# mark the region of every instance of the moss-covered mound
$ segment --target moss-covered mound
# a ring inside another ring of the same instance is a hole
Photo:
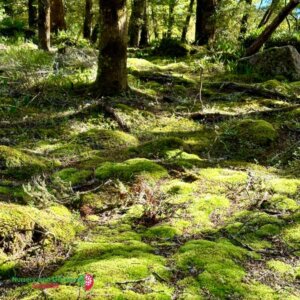
[[[50,162],[40,158],[25,153],[16,149],[6,146],[0,146],[0,173],[5,174],[12,176],[16,178],[27,178],[33,175],[41,172],[52,166]]]
[[[273,125],[268,122],[264,120],[259,120],[245,119],[243,120],[237,121],[227,124],[223,127],[223,131],[220,137],[220,142],[215,146],[219,149],[216,149],[217,152],[221,150],[227,152],[229,157],[246,159],[250,159],[255,158],[263,154],[272,144],[276,139],[278,135]]]
[[[104,130],[92,129],[88,131],[80,134],[76,137],[76,143],[91,147],[93,149],[98,150],[115,149],[133,146],[135,146],[138,144],[138,140],[134,136],[124,132],[116,130]]]
[[[168,38],[163,38],[160,42],[160,43],[153,51],[155,55],[165,56],[174,57],[183,57],[188,55],[190,51],[190,49],[188,45],[183,43],[176,39]]]
[[[184,149],[184,143],[181,139],[172,137],[168,137],[166,138],[162,138],[153,140],[140,145],[139,146],[130,148],[129,151],[132,155],[138,155],[139,157],[152,158],[162,158],[166,156],[167,152],[167,151],[171,150],[180,149]]]
[[[87,181],[88,178],[92,176],[93,172],[89,170],[79,170],[75,168],[65,168],[67,169],[63,169],[53,174],[53,179],[59,178],[64,181],[69,183],[72,185],[78,185]]]
[[[68,209],[60,205],[53,206],[44,210],[39,210],[33,207],[10,204],[0,203],[0,247],[2,250],[2,256],[3,260],[1,262],[1,252],[0,255],[0,276],[8,270],[8,265],[12,267],[16,264],[14,263],[10,263],[10,258],[14,255],[19,254],[30,246],[36,243],[44,243],[45,247],[51,251],[51,247],[56,245],[57,241],[65,244],[70,243],[75,237],[76,233],[82,229],[82,225],[74,217]],[[1,265],[5,260],[8,263]]]
[[[162,177],[167,176],[167,171],[161,166],[147,159],[140,158],[131,159],[126,161],[122,163],[118,163],[108,162],[104,163],[99,167],[97,168],[95,173],[97,178],[101,180],[105,180],[111,178],[119,178],[117,179],[128,181],[132,179],[137,175],[143,174],[149,176],[153,178],[158,179]]]

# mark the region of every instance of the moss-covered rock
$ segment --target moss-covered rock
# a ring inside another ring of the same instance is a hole
[[[87,181],[93,174],[93,172],[89,170],[79,170],[75,168],[65,168],[67,169],[63,169],[53,174],[53,179],[59,178],[64,181],[69,183],[74,186],[74,185],[78,185],[83,183]]]
[[[157,55],[173,57],[181,57],[186,56],[188,55],[190,50],[189,46],[183,43],[178,40],[169,38],[163,38],[160,43],[154,50],[154,54]]]
[[[161,166],[147,159],[140,158],[131,159],[126,161],[122,163],[117,163],[107,162],[103,164],[97,168],[95,173],[97,178],[101,180],[105,180],[111,178],[116,178],[127,181],[132,180],[137,175],[142,175],[149,176],[155,179],[159,179],[168,175],[167,171]]]
[[[157,157],[161,158],[166,156],[167,152],[167,151],[177,149],[183,149],[184,147],[184,143],[181,139],[173,137],[165,137],[167,138],[162,138],[153,140],[145,143],[133,148],[128,149],[132,155],[138,155],[139,157],[152,158],[157,158]]]
[[[0,146],[0,169],[2,174],[7,174],[16,178],[21,179],[27,178],[31,176],[46,170],[46,169],[51,167],[51,162],[45,160],[25,153],[24,152],[10,147],[4,146]]]
[[[112,149],[116,149],[129,147],[136,146],[138,142],[137,138],[130,134],[121,131],[115,130],[106,130],[92,129],[82,133],[77,136],[76,141],[79,144],[86,145],[94,149],[98,150],[105,149],[103,150]]]
[[[223,127],[223,131],[220,137],[220,143],[216,143],[216,152],[221,151],[225,151],[229,156],[233,158],[250,159],[263,155],[276,139],[278,135],[273,125],[266,121],[260,120],[245,119],[243,120],[234,122],[227,124]]]

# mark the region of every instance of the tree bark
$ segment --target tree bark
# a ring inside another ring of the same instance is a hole
[[[50,51],[50,0],[38,0],[38,25],[39,41],[39,45],[40,49],[42,49],[46,51]]]
[[[196,28],[195,43],[199,45],[206,45],[211,42],[214,41],[215,37],[216,25],[215,15],[217,6],[217,0],[197,0],[196,21]]]
[[[96,88],[101,95],[108,95],[117,94],[127,90],[128,86],[127,79],[127,15],[126,0],[100,0],[100,29],[99,54],[98,72],[96,82]]]
[[[146,1],[144,0],[134,0],[133,3],[132,7],[132,11],[129,24],[129,46],[134,47],[139,47],[140,40],[141,36],[142,27],[144,22],[144,14],[146,6]]]
[[[170,0],[169,4],[169,8],[168,25],[167,34],[167,38],[171,38],[172,36],[173,27],[175,22],[175,19],[174,12],[177,2],[177,0]]]
[[[143,20],[143,24],[142,26],[140,42],[139,46],[142,47],[147,47],[149,44],[149,28],[147,8],[147,1],[145,1],[146,3],[144,10]]]
[[[58,31],[66,30],[67,28],[67,26],[65,20],[65,12],[63,0],[51,0],[51,31],[57,33],[58,33]]]
[[[186,17],[186,19],[184,24],[182,33],[181,37],[181,41],[184,42],[186,42],[186,38],[190,22],[191,17],[193,13],[193,9],[195,1],[196,0],[190,0],[189,6],[188,9],[188,13]]]
[[[277,28],[285,19],[292,11],[294,9],[295,9],[300,2],[300,0],[291,0],[279,13],[270,25],[268,25],[265,29],[249,48],[246,51],[245,55],[248,56],[252,55],[259,51],[265,42],[269,39],[272,34]]]
[[[250,7],[252,4],[252,0],[245,0],[246,5],[244,14],[241,21],[241,26],[240,31],[239,40],[243,40],[247,32],[248,27],[249,11],[248,11]]]
[[[91,39],[92,29],[93,14],[92,13],[93,1],[91,0],[86,0],[85,7],[85,16],[83,30],[83,34],[84,38],[89,40]]]
[[[157,41],[159,38],[158,23],[157,24],[156,14],[154,9],[154,5],[152,2],[151,11],[151,17],[153,29],[154,36]]]
[[[37,9],[35,5],[36,4],[36,0],[28,0],[28,24],[30,29],[36,29],[37,25],[38,17],[37,13]]]

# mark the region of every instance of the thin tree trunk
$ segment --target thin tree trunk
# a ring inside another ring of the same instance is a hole
[[[83,34],[84,38],[89,40],[91,39],[92,29],[93,14],[92,13],[93,1],[91,0],[86,0],[85,7],[85,16],[83,30]]]
[[[158,24],[157,22],[156,15],[154,10],[154,6],[152,3],[151,10],[151,16],[153,28],[153,31],[155,39],[158,40],[159,38]]]
[[[275,9],[277,6],[279,2],[278,0],[272,0],[271,4],[266,11],[263,17],[258,26],[258,28],[260,28],[267,24],[273,14]]]
[[[96,82],[96,88],[100,93],[102,95],[106,95],[117,94],[126,90],[128,86],[127,77],[127,15],[126,0],[100,0],[100,30],[99,55],[98,72]]]
[[[46,51],[50,51],[50,4],[50,0],[38,0],[38,23],[39,41],[39,45],[40,49],[42,49]]]
[[[175,22],[175,19],[174,12],[177,2],[177,0],[170,0],[169,4],[169,8],[168,25],[167,34],[167,38],[171,38],[172,36],[173,27]]]
[[[190,20],[193,13],[193,11],[195,0],[190,0],[189,6],[188,9],[188,13],[186,17],[185,23],[184,24],[182,33],[181,37],[181,41],[184,42],[186,41],[186,38],[188,30],[190,24]]]
[[[214,41],[215,37],[216,25],[215,15],[217,6],[217,0],[197,0],[196,21],[196,33],[195,40],[196,44],[201,45],[206,45],[211,42]]]
[[[270,37],[272,34],[277,28],[285,19],[297,6],[300,2],[300,0],[291,0],[279,13],[269,26],[268,25],[262,33],[246,51],[246,56],[249,56],[254,54],[259,51],[259,50],[263,45]]]
[[[142,27],[144,22],[144,13],[146,5],[146,1],[144,0],[134,0],[132,6],[132,11],[129,24],[129,46],[134,47],[139,47],[140,40],[141,36]]]
[[[37,13],[37,9],[35,5],[36,4],[36,0],[28,0],[28,24],[30,29],[35,29],[37,26],[38,17]]]
[[[240,32],[239,40],[243,40],[247,32],[248,28],[249,13],[249,9],[252,4],[252,0],[245,0],[246,4],[245,11],[241,21],[241,25]]]
[[[93,29],[92,31],[91,38],[91,42],[92,44],[96,44],[96,43],[98,39],[100,30],[100,26],[99,23],[96,23],[96,24]]]
[[[67,26],[65,20],[65,12],[63,0],[51,0],[51,31],[57,33],[58,33],[58,31],[66,30],[67,28]]]
[[[147,47],[149,44],[149,29],[147,7],[147,1],[145,1],[146,3],[144,10],[143,23],[141,32],[140,45],[138,46],[143,47]]]

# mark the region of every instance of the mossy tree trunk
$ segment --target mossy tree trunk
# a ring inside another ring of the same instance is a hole
[[[153,3],[152,2],[151,9],[151,18],[153,30],[154,36],[157,41],[159,38],[158,22],[157,21],[156,14]]]
[[[126,90],[128,86],[127,79],[127,15],[126,0],[100,0],[100,30],[99,55],[98,72],[96,82],[96,90],[102,95],[109,95],[121,93]]]
[[[65,10],[63,0],[51,0],[51,31],[57,33],[58,33],[58,31],[66,30],[67,28],[66,22],[65,19]]]
[[[216,25],[216,20],[215,16],[217,7],[217,0],[197,0],[196,19],[196,24],[195,43],[199,45],[206,45],[214,41],[215,37]]]
[[[129,46],[134,47],[139,47],[140,40],[141,36],[141,33],[144,22],[144,14],[146,6],[146,0],[133,0],[131,18],[130,16],[129,27]]]
[[[28,0],[28,24],[30,29],[35,29],[37,26],[38,17],[36,4],[36,0]]]
[[[86,0],[85,5],[85,14],[83,30],[83,34],[84,38],[90,40],[91,38],[92,31],[93,13],[92,15],[93,1],[91,0]]]
[[[186,42],[186,38],[188,30],[190,24],[190,20],[193,13],[194,6],[195,0],[190,0],[189,7],[188,6],[188,11],[185,22],[183,28],[182,32],[181,39],[182,42]]]
[[[297,7],[300,2],[300,0],[291,0],[279,13],[275,18],[265,29],[260,35],[246,51],[245,55],[248,56],[252,55],[259,51],[265,42],[269,39],[272,34],[279,26],[292,11]]]
[[[50,49],[50,0],[38,0],[38,22],[39,48],[49,52]]]

